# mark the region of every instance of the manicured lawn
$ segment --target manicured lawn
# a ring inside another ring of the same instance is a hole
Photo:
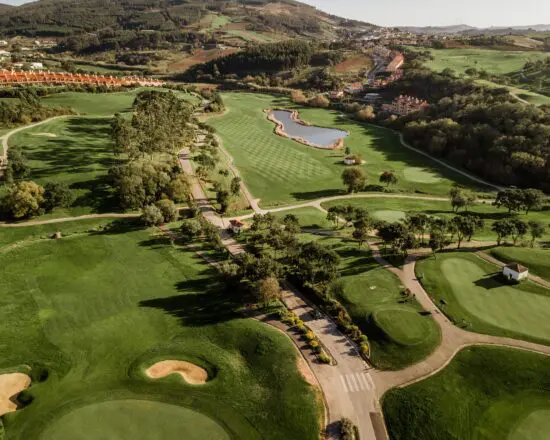
[[[339,253],[342,259],[340,268],[342,276],[343,290],[338,298],[346,308],[354,321],[369,338],[371,345],[371,359],[376,368],[396,370],[420,361],[431,353],[439,343],[440,339],[439,329],[429,314],[423,314],[423,308],[412,298],[406,299],[401,293],[404,289],[397,277],[379,265],[371,256],[366,246],[361,249],[353,242],[335,238],[321,238],[320,242],[330,246]]]
[[[490,73],[499,74],[504,74],[513,72],[521,69],[527,61],[532,60],[545,59],[548,53],[533,51],[501,51],[497,50],[468,48],[466,49],[444,49],[430,50],[435,59],[425,64],[430,68],[437,71],[441,71],[446,68],[450,68],[454,70],[458,73],[462,73],[469,68],[474,68],[478,70],[485,70]]]
[[[402,389],[391,390],[383,397],[383,409],[391,440],[408,440],[412,439],[433,440],[453,439],[500,440],[542,440],[550,437],[550,388],[550,358],[538,354],[509,349],[489,347],[473,347],[462,350],[443,371],[425,380]]]
[[[42,185],[49,181],[64,182],[72,189],[77,197],[73,207],[67,210],[56,210],[56,216],[77,215],[92,212],[112,212],[117,210],[111,189],[107,181],[108,168],[116,162],[112,153],[112,141],[110,135],[110,117],[90,117],[77,116],[53,121],[20,132],[10,138],[10,146],[21,146],[31,168],[31,172],[28,178]]]
[[[211,117],[208,122],[216,128],[226,147],[234,158],[235,162],[254,197],[260,198],[264,207],[346,193],[340,177],[343,171],[343,151],[325,151],[306,146],[274,134],[274,124],[267,119],[263,109],[276,107],[295,108],[287,99],[258,94],[240,93],[227,93],[223,95],[228,110],[224,115]],[[398,189],[410,192],[416,191],[437,194],[447,194],[453,181],[469,185],[471,181],[401,146],[395,133],[378,127],[353,121],[343,117],[337,112],[322,109],[300,108],[300,114],[303,120],[324,127],[341,129],[350,133],[344,144],[354,152],[362,153],[366,162],[363,166],[369,177],[368,184],[378,184],[379,175],[386,170],[393,170],[399,178]]]
[[[302,208],[274,213],[274,216],[282,220],[286,215],[291,214],[295,215],[298,217],[301,228],[324,229],[329,229],[334,225],[326,219],[326,214],[319,210],[315,208],[309,207],[305,207],[307,208]]]
[[[528,281],[516,285],[510,284],[502,277],[500,268],[485,261],[470,253],[451,253],[440,254],[436,259],[429,257],[417,264],[416,273],[429,294],[433,297],[444,313],[457,325],[464,326],[469,330],[488,334],[501,335],[550,344],[550,291]]]
[[[110,229],[88,233],[89,229],[103,222],[75,223],[71,222],[39,228],[30,227],[11,231],[0,230],[0,266],[4,273],[0,287],[0,344],[3,348],[0,369],[19,369],[29,364],[37,374],[42,367],[48,371],[47,380],[34,382],[29,391],[35,400],[23,410],[5,416],[6,440],[49,439],[104,439],[114,440],[162,438],[168,440],[186,438],[317,439],[319,430],[319,407],[312,389],[302,378],[295,367],[296,351],[285,335],[253,320],[241,318],[237,311],[241,299],[221,288],[216,272],[192,252],[172,244],[153,230],[141,230],[131,223],[116,222]],[[143,373],[144,368],[161,359],[182,359],[201,365],[209,372],[210,380],[204,385],[187,385],[181,378],[173,376],[160,380],[149,380]],[[36,240],[52,229],[73,234],[60,240]]]
[[[322,206],[327,209],[333,206],[350,205],[367,209],[374,217],[380,220],[390,221],[399,221],[403,219],[406,212],[423,212],[429,215],[444,218],[451,218],[456,215],[452,210],[450,202],[446,201],[417,200],[402,198],[380,197],[378,198],[370,198],[360,199],[356,198],[337,200],[323,203]],[[492,206],[492,200],[487,200],[487,203],[477,203],[469,210],[484,219],[485,225],[474,237],[474,239],[486,241],[496,241],[496,234],[491,231],[491,225],[496,220],[509,217],[506,209]],[[550,210],[546,209],[541,211],[532,211],[526,216],[523,212],[517,216],[524,221],[537,220],[545,224],[550,223]],[[548,230],[542,240],[550,240],[550,230]],[[524,239],[528,241],[531,237],[527,236]]]
[[[511,247],[499,247],[490,250],[490,254],[496,258],[506,263],[517,262],[528,267],[531,272],[544,278],[550,280],[550,249],[527,248]]]

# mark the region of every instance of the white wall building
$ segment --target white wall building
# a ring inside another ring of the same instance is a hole
[[[503,269],[503,274],[507,279],[512,280],[519,281],[523,280],[527,278],[529,274],[529,272],[527,268],[517,263],[513,263],[506,265]]]

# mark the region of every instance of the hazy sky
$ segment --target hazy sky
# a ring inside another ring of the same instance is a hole
[[[365,21],[384,26],[409,25],[417,26],[467,24],[480,27],[518,25],[550,24],[550,0],[412,0],[300,0],[333,14]],[[29,0],[0,0],[0,3],[21,4]]]
[[[300,0],[333,14],[365,21],[384,26],[409,25],[417,26],[467,24],[480,27],[516,25],[550,24],[550,0],[414,0]]]

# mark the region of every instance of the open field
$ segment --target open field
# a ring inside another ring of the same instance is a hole
[[[77,198],[71,209],[56,209],[55,214],[59,216],[68,215],[78,215],[94,212],[112,212],[117,210],[111,189],[107,181],[107,168],[116,162],[111,150],[112,146],[110,135],[110,118],[102,117],[88,117],[77,116],[55,120],[16,134],[10,139],[10,146],[21,147],[31,168],[31,172],[28,178],[42,185],[49,181],[64,182],[73,190]],[[44,136],[45,132],[52,136]]]
[[[528,267],[530,271],[534,274],[544,278],[550,281],[550,249],[537,249],[513,247],[500,247],[491,249],[489,253],[496,258],[506,263],[518,262]]]
[[[319,210],[315,208],[305,207],[307,208],[302,208],[274,213],[275,218],[283,219],[286,215],[291,214],[295,215],[298,217],[301,228],[324,229],[329,229],[332,225],[326,218],[326,214]]]
[[[194,253],[172,244],[153,230],[141,230],[131,223],[117,222],[103,230],[96,228],[107,223],[90,221],[0,232],[0,264],[4,274],[0,288],[0,345],[4,348],[0,364],[0,371],[17,371],[30,364],[35,379],[28,393],[35,399],[26,409],[4,416],[6,440],[42,439],[47,440],[109,440],[162,438],[167,440],[208,438],[285,439],[294,438],[318,440],[319,407],[312,388],[302,379],[295,366],[296,350],[285,335],[253,320],[241,318],[237,311],[241,299],[221,289],[216,273]],[[207,369],[208,381],[203,385],[190,385],[178,376],[172,375],[164,379],[148,379],[144,370],[163,359],[185,360]],[[60,240],[37,239],[52,228],[68,235]]]
[[[507,74],[521,69],[527,61],[532,60],[545,59],[549,54],[545,52],[529,51],[506,51],[496,50],[467,48],[469,49],[431,49],[434,60],[425,63],[428,67],[436,71],[441,71],[446,68],[454,69],[457,73],[462,73],[469,68],[474,68],[478,70],[485,70],[490,73],[497,74]]]
[[[323,203],[322,206],[327,209],[333,206],[350,205],[367,209],[376,219],[388,221],[398,221],[402,220],[407,212],[423,212],[429,215],[444,218],[451,218],[456,215],[452,210],[450,202],[444,201],[417,200],[409,199],[389,198],[382,198],[360,199],[357,198],[337,200]],[[496,241],[496,234],[491,231],[491,226],[494,221],[499,219],[508,217],[507,209],[502,208],[498,209],[492,205],[492,203],[489,199],[486,203],[477,203],[469,210],[484,219],[486,225],[478,233],[474,235],[474,239],[485,241]],[[550,210],[544,210],[540,211],[532,211],[526,215],[522,213],[517,216],[524,221],[537,220],[546,224],[550,223]],[[550,240],[550,231],[547,230],[543,240]],[[524,238],[528,240],[529,236]]]
[[[390,390],[383,399],[383,408],[391,439],[396,440],[420,439],[425,440],[459,439],[494,440],[541,440],[550,437],[550,392],[548,385],[550,378],[550,358],[533,353],[501,348],[473,347],[461,351],[443,371],[423,381],[405,388]]]
[[[517,284],[510,284],[502,277],[500,268],[485,261],[470,253],[451,252],[440,254],[437,258],[429,257],[416,264],[416,273],[427,291],[435,300],[441,309],[454,323],[471,331],[501,336],[507,336],[550,345],[550,322],[548,318],[550,311],[550,290],[528,281]]]
[[[99,116],[109,116],[117,113],[130,112],[135,98],[138,93],[144,90],[155,90],[146,88],[138,88],[126,92],[106,93],[95,93],[67,92],[47,96],[41,99],[42,104],[60,107],[68,107],[73,109],[80,114]],[[188,100],[195,103],[198,99],[193,96],[182,92],[174,92],[182,99]],[[167,89],[156,89],[165,91]]]
[[[295,108],[286,98],[277,98],[265,95],[244,93],[225,93],[224,98],[228,110],[224,115],[211,117],[208,122],[215,127],[255,198],[260,198],[265,207],[345,193],[341,178],[343,170],[343,151],[324,151],[300,144],[274,134],[274,124],[267,119],[263,109],[276,107]],[[471,183],[468,179],[431,161],[424,157],[401,146],[397,134],[381,128],[343,118],[336,112],[321,109],[299,108],[303,120],[320,126],[337,128],[351,133],[344,142],[353,152],[362,153],[366,162],[363,166],[369,177],[368,184],[378,184],[379,175],[386,170],[393,170],[401,180],[396,187],[402,191],[447,194],[453,180],[467,185]],[[407,167],[413,169],[408,181],[405,174]],[[433,182],[434,175],[437,179],[437,186]],[[424,181],[429,175],[430,181]]]

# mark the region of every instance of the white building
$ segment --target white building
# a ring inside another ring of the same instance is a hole
[[[29,63],[29,68],[32,70],[41,70],[44,68],[43,63],[39,62],[33,62]]]
[[[0,47],[4,47],[8,46],[8,41],[4,40],[0,40]]]
[[[347,165],[355,165],[356,163],[356,158],[353,156],[346,156],[344,159],[344,164]]]
[[[503,269],[503,275],[509,280],[521,281],[527,278],[529,274],[529,272],[527,268],[517,263],[513,263],[506,265]]]
[[[230,220],[230,225],[231,229],[234,234],[239,234],[242,230],[244,227],[244,223],[238,220]]]

